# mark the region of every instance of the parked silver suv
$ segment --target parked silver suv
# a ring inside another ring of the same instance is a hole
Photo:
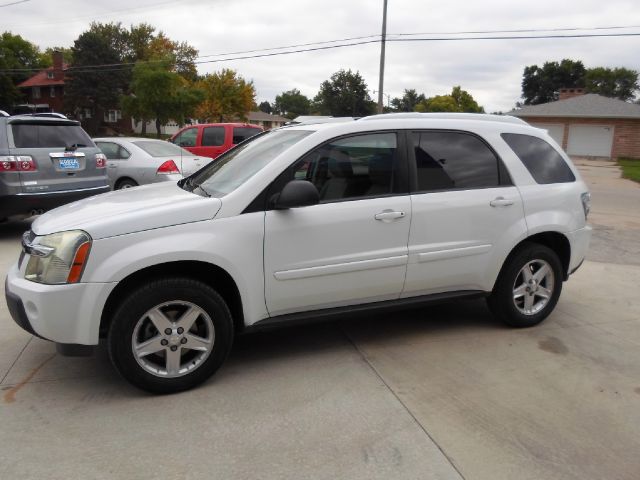
[[[22,116],[0,117],[0,221],[8,216],[38,214],[67,203],[93,195],[109,191],[106,169],[106,159],[77,121],[50,116],[45,117],[26,115]]]

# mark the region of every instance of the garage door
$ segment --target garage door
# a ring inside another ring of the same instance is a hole
[[[568,155],[583,156],[588,156],[611,157],[614,130],[613,126],[571,125],[569,128],[569,135],[567,151]]]
[[[562,147],[564,134],[564,124],[552,124],[532,123],[531,125],[535,127],[547,130],[549,134],[558,145]]]

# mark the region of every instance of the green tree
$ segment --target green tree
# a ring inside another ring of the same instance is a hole
[[[416,111],[423,112],[455,112],[478,113],[484,113],[484,108],[480,106],[470,94],[459,86],[454,86],[450,95],[440,95],[428,98],[419,103],[416,107]]]
[[[72,49],[73,57],[72,68],[67,71],[69,78],[65,86],[65,102],[68,111],[77,111],[84,108],[91,108],[95,109],[92,121],[83,125],[92,133],[96,133],[104,111],[118,105],[120,95],[127,91],[131,77],[131,67],[115,65],[122,63],[125,59],[126,51],[126,31],[118,24],[101,24],[93,23],[88,31],[82,33],[74,43]],[[97,65],[114,65],[109,67],[94,67]]]
[[[272,108],[270,103],[268,101],[264,101],[260,103],[258,107],[260,111],[270,114],[272,112]]]
[[[273,108],[274,111],[281,115],[291,119],[301,115],[309,115],[311,107],[311,102],[309,98],[302,94],[299,90],[295,88],[291,90],[283,92],[279,95],[276,96]]]
[[[422,102],[426,99],[424,94],[418,94],[415,89],[405,89],[402,97],[394,98],[390,101],[393,111],[400,112],[414,112],[418,104]]]
[[[209,121],[221,121],[246,120],[249,112],[255,105],[256,92],[252,81],[247,81],[231,69],[224,69],[219,72],[205,75],[202,79],[197,82],[197,86],[204,92],[204,98],[196,110],[196,114],[199,118]]]
[[[173,59],[169,57],[163,59],[152,57],[153,62],[138,62],[134,68],[131,89],[131,95],[122,96],[121,103],[126,113],[142,121],[144,126],[149,119],[155,119],[157,136],[160,137],[161,131],[161,125],[166,124],[170,120],[174,120],[181,125],[185,123],[185,118],[193,116],[197,105],[202,101],[204,95],[200,90],[191,86],[187,80],[173,70],[172,65]]]
[[[42,61],[41,54],[38,47],[24,39],[19,35],[14,35],[9,32],[4,32],[0,37],[0,71],[10,69],[14,72],[0,73],[0,109],[7,110],[11,110],[14,105],[22,100],[22,95],[17,85],[32,76],[39,69],[45,66]]]
[[[638,82],[638,72],[625,68],[613,68],[596,67],[587,70],[585,77],[585,86],[588,92],[619,99],[625,101],[633,100],[635,96],[635,92],[640,89]]]
[[[375,104],[371,99],[369,95],[367,85],[358,71],[354,73],[350,70],[340,70],[333,74],[330,79],[323,82],[318,93],[314,99],[314,109],[319,113],[324,115],[341,116],[352,116],[357,117],[369,115],[375,113]]]
[[[560,88],[567,88],[584,87],[584,83],[586,70],[582,62],[568,59],[564,59],[560,62],[545,62],[541,68],[536,65],[526,66],[523,73],[522,88],[522,95],[525,105],[533,105],[551,102],[557,100]]]

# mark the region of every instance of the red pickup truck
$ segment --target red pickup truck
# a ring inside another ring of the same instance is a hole
[[[197,156],[209,157],[214,159],[240,142],[263,131],[261,127],[257,125],[242,123],[212,123],[208,124],[201,124],[185,127],[170,138],[169,141],[184,148]]]

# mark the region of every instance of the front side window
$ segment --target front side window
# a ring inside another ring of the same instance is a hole
[[[417,175],[417,191],[422,192],[457,189],[491,188],[499,185],[499,161],[495,155],[484,142],[475,136],[464,132],[435,131],[413,132],[413,138]]]
[[[202,135],[202,146],[220,146],[224,145],[225,141],[225,127],[221,126],[216,126],[214,127],[204,127]],[[195,143],[195,138],[193,140]]]
[[[246,127],[233,127],[233,139],[232,143],[235,145],[240,143],[245,140],[260,133],[262,131],[258,128]]]
[[[197,132],[198,134],[197,128],[189,128],[182,132],[175,138],[174,143],[182,147],[196,147]]]
[[[521,161],[538,184],[567,183],[575,181],[575,176],[560,154],[547,142],[543,139],[529,135],[508,133],[503,133],[501,136],[516,154]]]
[[[293,170],[293,178],[310,181],[318,189],[321,203],[344,200],[387,195],[392,193],[397,162],[397,139],[395,133],[377,133],[360,135],[338,139],[323,145],[306,155],[295,164]]]

